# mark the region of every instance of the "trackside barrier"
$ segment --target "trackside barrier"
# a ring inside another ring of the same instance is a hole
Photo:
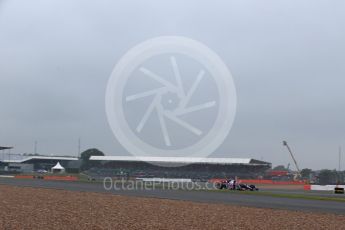
[[[307,190],[311,190],[311,185],[304,185],[304,190],[309,191]]]
[[[144,182],[151,182],[166,183],[170,182],[175,183],[190,183],[193,181],[190,179],[182,179],[166,178],[136,178],[136,180],[140,180]]]
[[[278,185],[305,185],[305,182],[303,181],[282,181],[264,180],[259,180],[245,179],[241,179],[237,182],[247,184],[261,184]],[[225,179],[212,179],[208,181],[211,183],[216,183],[221,181]]]
[[[77,177],[71,176],[44,176],[44,178],[42,179],[47,180],[63,181],[77,181],[78,179]]]
[[[0,178],[14,178],[16,176],[8,175],[0,175]]]
[[[17,175],[13,178],[20,179],[34,179],[34,177],[30,175]]]
[[[308,185],[304,186],[304,190],[322,191],[335,191],[335,188],[340,188],[345,189],[345,185],[337,185],[339,186],[335,185],[311,185],[307,186]]]
[[[345,192],[344,193],[344,188],[341,188],[337,187],[334,189],[334,193],[337,194],[344,194]]]
[[[282,185],[303,185],[306,183],[303,181],[281,181],[265,180],[250,180],[243,179],[239,180],[240,183],[251,184],[265,184]]]
[[[24,175],[17,175],[13,178],[20,179],[37,179],[46,180],[63,181],[77,181],[78,179],[77,177],[73,176],[43,176],[45,175],[40,176]]]

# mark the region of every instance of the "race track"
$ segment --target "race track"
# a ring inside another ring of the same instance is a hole
[[[20,186],[35,187],[51,189],[60,189],[74,191],[94,192],[101,193],[106,193],[118,195],[142,197],[151,197],[164,199],[181,200],[208,203],[217,203],[234,205],[255,207],[264,208],[282,209],[304,211],[319,212],[330,213],[345,214],[345,202],[314,200],[290,198],[283,198],[268,196],[241,194],[242,193],[222,192],[200,191],[166,190],[160,189],[140,190],[142,189],[131,190],[126,190],[122,189],[118,190],[113,189],[109,191],[105,190],[102,183],[72,182],[51,181],[18,179],[0,178],[0,184],[16,186]]]

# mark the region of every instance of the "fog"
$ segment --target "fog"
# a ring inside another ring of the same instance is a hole
[[[79,137],[82,144],[82,150],[93,147],[98,148],[108,155],[124,155],[128,153],[115,138],[108,124],[105,109],[105,92],[108,80],[115,65],[125,53],[135,45],[150,38],[167,35],[184,36],[202,42],[218,54],[232,72],[237,93],[237,111],[232,130],[222,145],[214,152],[213,157],[250,157],[271,162],[275,165],[292,163],[287,151],[281,143],[287,139],[293,150],[301,168],[336,168],[338,164],[338,146],[345,146],[345,64],[345,1],[271,1],[202,1],[198,0],[150,1],[133,0],[113,1],[43,1],[13,1],[0,1],[0,145],[15,146],[14,153],[30,153],[34,151],[34,141],[38,142],[38,154],[77,155]],[[345,169],[345,159],[341,166]]]

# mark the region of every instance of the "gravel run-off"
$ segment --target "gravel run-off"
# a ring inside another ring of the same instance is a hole
[[[180,229],[307,229],[345,229],[345,215],[300,212],[296,211],[277,210],[257,208],[241,207],[229,205],[201,203],[150,198],[139,198],[96,193],[22,187],[0,185],[0,195],[1,199],[0,210],[0,229],[7,229]]]

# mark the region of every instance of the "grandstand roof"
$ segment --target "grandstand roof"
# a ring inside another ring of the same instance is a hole
[[[33,160],[57,160],[74,161],[78,160],[78,158],[72,157],[63,157],[45,156],[31,156],[21,159],[5,160],[7,159],[2,160],[2,162],[7,163],[22,163]]]
[[[101,161],[112,161],[135,162],[142,161],[154,163],[156,162],[163,163],[180,163],[209,164],[237,164],[260,165],[269,165],[272,163],[257,160],[249,158],[208,158],[186,157],[145,157],[125,156],[91,156],[90,160]]]

